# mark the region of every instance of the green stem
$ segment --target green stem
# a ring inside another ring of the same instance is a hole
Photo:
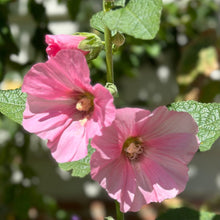
[[[104,33],[105,43],[106,61],[107,78],[107,82],[114,83],[114,78],[113,65],[112,48],[112,39],[111,32],[107,26],[105,26]],[[113,1],[105,0],[103,0],[103,8],[104,12],[106,12],[110,10],[113,5]]]
[[[115,200],[116,212],[116,220],[124,220],[124,212],[123,214],[120,210],[120,204],[116,201]]]
[[[107,77],[107,82],[114,83],[114,79],[113,66],[112,49],[112,45],[111,32],[106,26],[104,30],[105,40],[105,45],[106,57],[106,61]]]

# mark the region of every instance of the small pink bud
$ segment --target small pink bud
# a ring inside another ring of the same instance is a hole
[[[73,35],[66,35],[62,34],[58,35],[46,35],[46,42],[48,45],[47,49],[46,47],[46,51],[47,53],[49,58],[54,57],[57,53],[59,51],[63,49],[73,49],[81,51],[86,57],[87,60],[91,60],[96,58],[103,48],[103,44],[100,38],[95,34],[82,32],[83,33],[76,33]]]
[[[59,35],[46,35],[46,39],[45,39],[48,46],[46,49],[47,55],[48,53],[49,58],[54,57],[57,53],[59,51],[62,49],[75,49],[80,51],[85,55],[89,53],[89,51],[80,50],[78,47],[81,41],[85,39],[86,37],[78,35],[67,35],[61,34]]]

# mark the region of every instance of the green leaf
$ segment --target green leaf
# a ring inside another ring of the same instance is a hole
[[[93,16],[90,23],[92,27],[103,32],[105,25],[112,31],[124,33],[139,39],[153,39],[157,33],[159,29],[160,19],[162,7],[162,0],[130,0],[126,6],[122,8],[117,9],[106,12],[99,12]]]
[[[220,220],[220,215],[215,215],[217,214],[213,213],[202,211],[199,212],[195,210],[189,208],[183,207],[184,208],[172,209],[168,210],[167,212],[159,216],[156,220],[192,220]]]
[[[198,125],[199,128],[198,137],[201,143],[200,144],[200,150],[202,151],[206,151],[210,149],[212,145],[220,136],[220,103],[201,103],[194,101],[184,101],[180,102],[172,103],[170,107],[169,106],[169,110],[173,110],[181,112],[188,112],[194,119]]]
[[[159,30],[160,18],[162,8],[162,4],[161,0],[130,0],[126,7],[116,10],[107,12],[104,17],[103,20],[110,30],[115,30],[132,36],[136,38],[145,39],[153,39],[158,31]]]
[[[72,171],[71,175],[77,177],[81,177],[81,178],[85,176],[90,173],[90,159],[92,154],[95,150],[92,148],[90,144],[88,146],[88,155],[84,158],[78,161],[64,163],[60,163],[59,166],[62,169],[66,171],[68,171],[72,170]]]
[[[26,94],[21,92],[21,89],[16,89],[14,90],[0,90],[0,112],[9,118],[20,124],[22,124],[23,114],[23,112],[25,108],[26,98]]]
[[[99,12],[92,16],[92,18],[90,20],[90,26],[95,29],[101,31],[99,32],[104,32],[104,27],[105,25],[103,21],[104,13],[102,10],[101,12]]]
[[[115,6],[119,6],[124,7],[126,2],[126,0],[115,0],[114,5]]]

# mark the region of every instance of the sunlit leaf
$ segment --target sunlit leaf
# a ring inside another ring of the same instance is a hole
[[[159,29],[161,12],[162,8],[162,4],[161,0],[130,0],[125,6],[125,7],[109,11],[105,13],[101,11],[93,16],[90,22],[91,26],[96,29],[103,32],[105,24],[111,31],[124,33],[139,39],[153,39],[157,33]]]
[[[114,5],[117,6],[119,6],[124,7],[126,2],[126,0],[115,0],[115,1]]]
[[[83,177],[90,173],[90,160],[91,156],[94,151],[94,150],[89,143],[88,148],[88,155],[84,158],[78,161],[64,163],[60,163],[59,166],[62,169],[66,171],[68,171],[72,170],[71,175],[77,177]]]
[[[184,101],[180,102],[172,103],[169,109],[181,112],[188,112],[194,119],[198,125],[199,128],[198,137],[201,143],[200,144],[200,150],[202,151],[206,151],[210,149],[213,144],[220,136],[220,103],[201,103],[194,101]]]
[[[95,29],[101,31],[99,32],[104,32],[104,27],[105,25],[103,21],[104,12],[102,11],[100,12],[99,12],[92,16],[91,20],[90,18],[90,23],[91,27]]]
[[[25,108],[26,98],[26,94],[21,92],[21,89],[16,89],[14,90],[0,90],[0,112],[9,118],[20,124],[22,123],[23,116],[23,112]]]

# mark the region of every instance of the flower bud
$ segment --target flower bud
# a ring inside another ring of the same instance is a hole
[[[92,33],[76,33],[73,35],[66,35],[62,34],[58,35],[46,35],[46,42],[48,45],[47,49],[46,47],[46,51],[47,53],[49,58],[54,57],[57,53],[59,51],[63,49],[75,49],[80,51],[85,55],[87,60],[91,60],[96,58],[101,51],[103,47],[103,45],[101,39],[96,35]]]
[[[89,51],[88,55],[87,53],[86,55],[86,59],[89,60],[95,59],[99,54],[103,48],[103,44],[101,40],[96,34],[83,32],[78,32],[73,36],[81,36],[86,38],[84,39],[79,43],[78,48],[81,50],[85,51]]]
[[[117,49],[124,44],[125,40],[125,39],[124,35],[118,32],[113,36],[112,41],[112,43],[115,45],[116,49]]]
[[[105,88],[107,88],[109,90],[113,97],[118,97],[119,96],[118,93],[117,86],[116,88],[115,84],[107,82],[105,86]]]
[[[61,34],[59,35],[46,35],[45,40],[48,45],[47,49],[46,47],[46,51],[47,53],[49,58],[54,57],[57,53],[58,52],[63,49],[75,49],[79,50],[85,55],[89,53],[89,51],[84,51],[79,49],[78,47],[81,41],[85,39],[87,37],[75,35],[67,35]]]

